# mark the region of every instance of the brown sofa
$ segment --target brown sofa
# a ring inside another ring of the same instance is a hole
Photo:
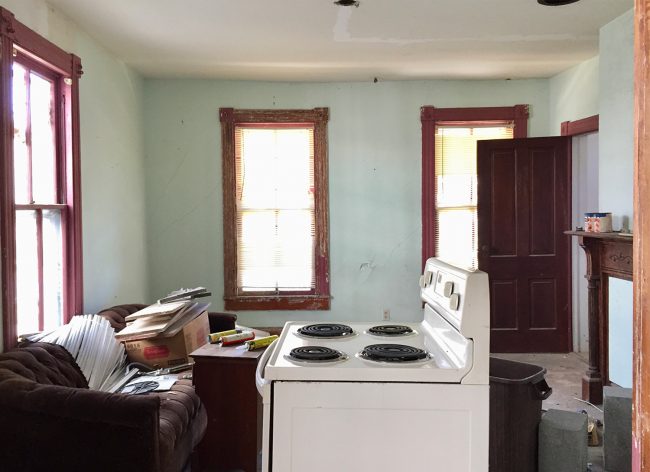
[[[72,356],[61,346],[45,343],[29,343],[0,355],[0,469],[10,471],[139,471],[153,471],[176,472],[187,469],[191,452],[201,439],[206,429],[207,415],[189,380],[181,380],[174,385],[171,391],[139,395],[113,394],[89,390],[87,382]]]

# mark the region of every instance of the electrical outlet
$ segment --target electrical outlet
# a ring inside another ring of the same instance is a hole
[[[383,312],[383,320],[385,321],[389,321],[390,319],[390,309],[384,309]]]

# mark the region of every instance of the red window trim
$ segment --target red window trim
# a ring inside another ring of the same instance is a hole
[[[592,115],[592,116],[578,120],[572,121],[566,121],[561,123],[561,136],[572,136],[599,131],[599,115]]]
[[[435,175],[435,129],[437,125],[444,124],[451,125],[483,124],[499,122],[514,123],[514,138],[527,138],[528,105],[516,105],[511,107],[448,108],[436,108],[432,106],[422,106],[421,111],[422,149],[422,268],[428,258],[435,256],[435,236],[436,232],[435,203],[436,186]]]
[[[63,118],[60,122],[63,129],[59,130],[64,139],[57,151],[66,168],[59,168],[59,177],[66,192],[65,198],[66,208],[63,224],[64,228],[71,228],[72,234],[64,233],[64,261],[65,287],[64,322],[68,322],[72,314],[83,312],[82,237],[81,210],[79,102],[79,79],[83,72],[79,57],[68,53],[15,19],[14,14],[0,6],[0,132],[3,136],[0,159],[1,186],[0,191],[0,212],[3,222],[0,226],[0,246],[2,254],[2,293],[3,347],[5,351],[16,345],[17,335],[16,288],[15,272],[16,264],[14,185],[13,158],[13,121],[11,105],[12,101],[12,69],[14,50],[27,56],[33,61],[62,76],[70,79],[69,83],[61,81],[57,91],[63,94],[62,109],[57,111]]]
[[[329,263],[329,225],[327,143],[327,125],[329,118],[329,108],[316,108],[308,110],[250,110],[227,108],[220,108],[222,148],[222,165],[224,248],[224,292],[225,310],[329,310],[330,304]],[[264,127],[294,127],[300,124],[309,124],[314,126],[314,161],[316,229],[315,266],[315,289],[307,294],[292,293],[239,295],[237,284],[236,209],[235,146],[235,127],[243,125],[248,125]]]

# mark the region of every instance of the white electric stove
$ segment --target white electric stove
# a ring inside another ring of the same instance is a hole
[[[422,321],[408,323],[352,322],[318,323],[287,322],[278,340],[264,353],[258,365],[257,384],[264,401],[263,471],[285,472],[380,471],[404,470],[454,472],[484,472],[488,470],[489,406],[489,299],[487,273],[461,270],[436,259],[429,259],[420,282],[423,305]]]

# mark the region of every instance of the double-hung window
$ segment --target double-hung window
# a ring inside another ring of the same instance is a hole
[[[311,309],[329,309],[327,191],[327,132],[328,110],[321,108],[310,110],[245,110],[221,109],[223,160],[224,236],[224,295],[226,309],[250,310]]]
[[[78,80],[81,70],[79,58],[63,51],[15,20],[11,13],[3,9],[0,13],[2,23],[1,34],[2,101],[0,119],[5,141],[1,149],[3,188],[0,192],[2,250],[3,256],[2,265],[4,336],[4,349],[12,347],[19,335],[52,329],[68,321],[71,315],[81,311],[81,247],[78,114]]]
[[[423,156],[423,262],[428,257],[435,256],[457,266],[473,269],[478,268],[478,253],[477,186],[477,142],[481,140],[526,137],[527,117],[527,105],[518,105],[513,107],[440,109],[432,107],[422,107]]]

